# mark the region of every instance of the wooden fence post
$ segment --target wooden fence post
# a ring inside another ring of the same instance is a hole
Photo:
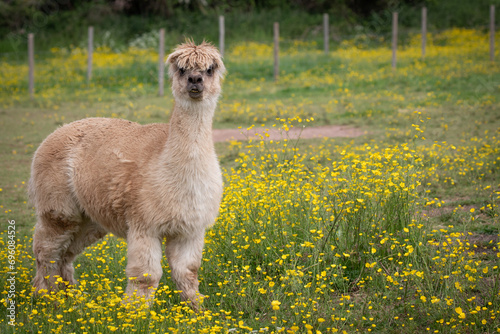
[[[495,5],[491,5],[490,8],[490,61],[494,62],[495,50]]]
[[[398,14],[397,12],[393,12],[392,25],[392,68],[395,69],[396,67],[396,55],[397,47],[398,27]]]
[[[426,52],[426,44],[427,24],[427,9],[428,8],[424,7],[422,9],[422,25],[421,29],[422,37],[422,59],[424,59]]]
[[[92,75],[93,52],[93,33],[94,31],[93,26],[89,26],[88,29],[88,48],[87,67],[87,82],[90,83]]]
[[[159,89],[158,93],[160,97],[163,96],[164,92],[164,88],[165,62],[164,57],[165,59],[165,29],[161,28],[163,29],[160,29],[159,40],[159,66],[158,79]]]
[[[275,21],[274,26],[274,81],[277,81],[279,76],[279,23]]]
[[[329,52],[329,15],[325,13],[323,16],[323,23],[324,41],[324,51],[327,56]]]
[[[34,98],[34,34],[29,32],[28,37],[28,52],[29,72],[29,93],[31,98]]]
[[[225,47],[225,27],[224,16],[220,15],[222,16],[219,16],[219,50],[222,57],[224,57]]]

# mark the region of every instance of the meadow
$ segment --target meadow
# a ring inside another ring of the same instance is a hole
[[[86,53],[78,48],[56,48],[37,58],[35,99],[28,98],[27,67],[22,60],[3,57],[0,68],[0,162],[0,333],[366,333],[500,333],[500,207],[500,66],[488,58],[488,35],[480,30],[452,29],[429,35],[426,58],[420,55],[420,36],[414,35],[399,49],[397,70],[390,69],[391,52],[382,40],[374,44],[367,35],[344,41],[327,55],[313,42],[287,41],[282,49],[280,80],[275,83],[272,76],[272,44],[242,43],[228,47],[225,61],[228,70],[219,107],[214,118],[214,128],[261,128],[262,140],[232,141],[215,144],[223,169],[225,189],[218,219],[207,233],[199,289],[206,297],[203,311],[195,313],[180,298],[171,281],[167,260],[163,259],[163,276],[152,307],[121,304],[125,287],[126,242],[110,235],[86,250],[75,262],[75,275],[80,285],[34,298],[31,286],[35,265],[31,247],[35,216],[26,194],[31,157],[41,141],[59,125],[88,116],[120,117],[143,123],[166,121],[173,103],[173,96],[156,97],[157,56],[154,50],[134,48],[118,53],[106,47],[96,49],[93,79],[89,85],[85,77]],[[327,124],[349,125],[365,132],[358,138],[290,139],[286,133],[291,128]],[[267,141],[264,126],[280,128],[282,139]],[[15,326],[9,325],[9,295],[15,295]]]

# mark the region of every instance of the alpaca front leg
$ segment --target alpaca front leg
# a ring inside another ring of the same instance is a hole
[[[144,297],[149,305],[152,303],[154,294],[162,275],[161,260],[162,255],[161,244],[161,240],[157,237],[151,237],[135,233],[130,233],[127,238],[128,246],[128,262],[126,270],[126,274],[128,278],[128,284],[126,289],[126,293],[129,298],[137,298]]]
[[[204,231],[193,236],[178,236],[171,239],[167,238],[166,254],[171,270],[172,279],[175,283],[178,290],[181,290],[181,300],[190,302],[193,309],[198,310],[201,301],[204,296],[199,293],[198,271],[201,265],[202,253],[204,242]]]

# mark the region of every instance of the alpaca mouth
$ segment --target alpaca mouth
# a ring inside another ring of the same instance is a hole
[[[195,88],[193,88],[188,91],[189,96],[194,99],[198,99],[202,97],[203,91]]]

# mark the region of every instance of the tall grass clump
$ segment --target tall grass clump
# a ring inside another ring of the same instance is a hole
[[[281,141],[270,143],[261,140],[239,154],[237,161],[240,167],[229,174],[230,186],[226,188],[227,205],[222,211],[221,219],[230,223],[218,225],[221,240],[215,244],[219,253],[231,261],[240,256],[256,267],[261,264],[272,272],[276,271],[275,263],[270,263],[267,257],[285,252],[279,263],[287,263],[293,267],[299,263],[311,265],[323,257],[323,264],[315,269],[321,271],[325,265],[336,264],[348,272],[350,277],[341,276],[337,288],[348,289],[343,283],[355,283],[366,264],[372,260],[372,254],[377,251],[384,254],[391,253],[386,244],[378,250],[371,245],[389,235],[397,235],[414,222],[419,183],[419,162],[407,145],[384,148],[364,146],[343,149],[333,157],[329,157],[329,152],[323,152],[321,157],[302,152],[294,146],[295,142],[285,138]],[[263,251],[271,247],[272,251]]]

